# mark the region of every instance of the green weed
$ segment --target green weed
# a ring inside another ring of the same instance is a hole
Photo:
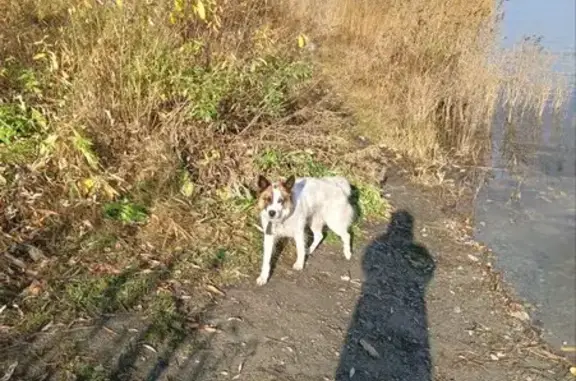
[[[131,202],[126,199],[120,200],[122,201],[108,203],[104,205],[104,214],[106,218],[128,224],[139,223],[145,222],[148,218],[148,210],[142,205]]]
[[[331,168],[316,159],[312,153],[304,151],[300,151],[284,152],[279,150],[267,149],[255,158],[255,167],[261,172],[269,172],[278,173],[284,171],[289,171],[286,173],[296,173],[300,176],[311,176],[316,177],[336,175],[340,171]]]
[[[105,368],[101,365],[95,365],[83,363],[77,363],[79,364],[74,364],[73,371],[76,381],[104,381],[108,380],[109,375]]]

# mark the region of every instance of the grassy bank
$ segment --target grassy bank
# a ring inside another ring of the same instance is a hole
[[[283,3],[260,0],[222,1],[80,1],[0,0],[0,229],[1,333],[6,338],[24,337],[48,325],[123,311],[139,310],[157,320],[157,332],[164,332],[183,315],[180,305],[204,293],[207,285],[222,285],[250,276],[260,260],[260,237],[254,223],[252,186],[257,173],[311,175],[338,173],[349,176],[360,190],[360,207],[364,218],[384,217],[387,212],[386,201],[380,198],[378,146],[359,148],[352,138],[360,133],[423,162],[482,156],[497,95],[503,88],[502,73],[493,71],[486,54],[492,45],[496,10],[490,0],[474,3],[457,0],[411,1],[325,1],[297,0]],[[524,76],[507,82],[511,100],[523,107],[540,107],[547,88],[536,87],[526,93],[516,91]]]
[[[351,176],[361,192],[360,204],[364,217],[385,216],[386,206],[377,189],[377,179],[354,171],[355,158],[345,159],[352,145],[336,135],[352,122],[342,115],[337,101],[318,83],[308,51],[299,43],[297,26],[283,22],[283,8],[258,0],[231,2],[147,2],[37,1],[1,1],[0,152],[0,226],[1,274],[3,286],[0,297],[2,333],[9,337],[30,334],[47,325],[123,311],[140,310],[163,321],[178,317],[181,294],[201,296],[207,285],[220,285],[250,276],[259,263],[260,237],[254,226],[253,182],[259,172],[275,176],[341,173]]]

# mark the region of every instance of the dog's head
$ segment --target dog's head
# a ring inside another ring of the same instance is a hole
[[[292,196],[291,192],[295,182],[295,177],[291,176],[286,180],[272,183],[265,177],[261,175],[258,178],[258,207],[262,214],[264,212],[269,220],[281,220],[285,218],[291,213],[293,206]]]

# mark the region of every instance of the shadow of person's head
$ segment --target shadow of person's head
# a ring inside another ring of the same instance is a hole
[[[403,282],[413,282],[415,279],[410,279],[415,276],[420,281],[428,282],[432,275],[435,267],[433,258],[425,247],[419,244],[414,241],[414,218],[411,213],[405,210],[400,210],[393,213],[390,219],[386,232],[379,236],[367,247],[363,260],[363,268],[368,282],[371,276],[385,276],[394,278],[401,277],[397,280]],[[374,273],[374,269],[381,270]]]

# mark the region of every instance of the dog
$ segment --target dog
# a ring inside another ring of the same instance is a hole
[[[311,255],[323,239],[323,229],[325,225],[342,239],[344,257],[349,260],[352,256],[350,229],[355,216],[354,209],[350,202],[350,198],[352,190],[349,182],[343,177],[337,176],[316,178],[312,177],[295,178],[293,175],[284,181],[271,182],[265,177],[260,175],[257,182],[258,188],[258,208],[260,212],[260,223],[264,234],[263,245],[263,260],[260,275],[257,279],[257,284],[261,286],[267,284],[270,273],[270,263],[277,239],[284,237],[294,238],[296,244],[297,258],[293,266],[295,270],[303,270],[306,254]],[[305,229],[308,225],[313,233],[313,241],[307,252]]]

